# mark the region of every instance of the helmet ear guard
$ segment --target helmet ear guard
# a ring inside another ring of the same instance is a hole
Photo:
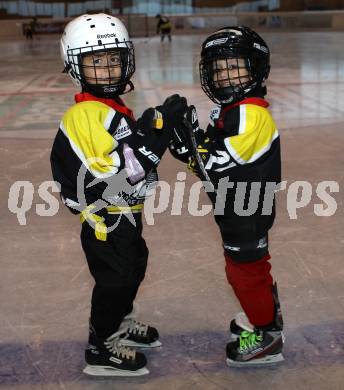
[[[207,38],[202,45],[201,60],[199,65],[201,84],[202,88],[209,98],[217,104],[225,104],[234,103],[241,100],[256,88],[261,87],[262,91],[266,91],[263,83],[268,78],[270,67],[269,50],[265,42],[259,35],[249,28],[242,26],[237,26],[223,28],[214,33]],[[221,81],[218,82],[219,75],[214,72],[219,61],[222,61],[221,70]],[[245,61],[245,71],[239,62],[241,59]],[[237,72],[233,71],[233,65],[237,68]],[[224,76],[227,69],[227,77]],[[226,66],[223,65],[226,60]]]
[[[64,68],[62,72],[62,73],[69,74],[70,76],[73,80],[77,80],[77,78],[70,64],[68,63],[66,63]]]

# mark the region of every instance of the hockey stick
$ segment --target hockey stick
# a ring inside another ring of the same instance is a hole
[[[193,129],[192,125],[189,122],[185,117],[183,120],[183,124],[186,128],[188,130],[189,142],[190,147],[192,156],[195,158],[198,169],[201,174],[202,178],[205,182],[207,182],[210,187],[211,191],[207,191],[208,193],[212,191],[215,195],[215,199],[212,199],[212,198],[209,193],[209,196],[215,204],[217,195],[218,195],[217,191],[210,178],[205,168],[201,157],[197,149],[197,143]]]

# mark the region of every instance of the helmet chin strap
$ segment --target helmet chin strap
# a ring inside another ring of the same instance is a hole
[[[257,95],[262,97],[266,95],[266,87],[263,85],[257,85],[257,83],[254,83],[246,87],[250,89],[248,91],[239,85],[235,86],[230,86],[223,88],[219,89],[216,95],[217,99],[223,104],[234,103],[246,97],[253,96]]]
[[[218,90],[215,95],[219,100],[222,103],[230,103],[239,100],[244,96],[244,92],[243,89],[238,86],[229,86],[224,88],[218,89]]]
[[[132,82],[129,80],[126,84],[119,88],[115,91],[111,92],[107,92],[105,91],[101,88],[99,88],[99,85],[95,85],[93,89],[92,84],[84,84],[82,90],[84,92],[88,92],[97,97],[102,98],[114,98],[120,95],[126,94],[134,90],[134,86]]]

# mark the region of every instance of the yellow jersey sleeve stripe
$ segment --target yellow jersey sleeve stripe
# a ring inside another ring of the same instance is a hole
[[[91,101],[92,102],[84,102],[74,105],[71,109],[67,111],[63,118],[60,126],[62,131],[70,142],[72,149],[91,173],[96,177],[106,177],[118,172],[120,164],[120,159],[118,154],[115,150],[118,145],[117,141],[109,134],[104,126],[106,120],[112,112],[109,113],[110,108],[103,103]]]
[[[278,138],[279,134],[275,124],[269,112],[263,107],[248,104],[240,106],[240,122],[238,135],[226,138],[224,141],[226,148],[233,158],[240,164],[245,164],[254,162],[267,152],[271,147],[274,140]]]

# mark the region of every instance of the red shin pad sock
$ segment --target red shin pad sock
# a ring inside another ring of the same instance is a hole
[[[270,273],[271,266],[269,262],[270,255],[267,255],[255,262],[247,263],[238,263],[233,261],[231,257],[225,254],[226,265],[225,269],[228,282],[230,283],[242,307],[251,323],[255,326],[264,326],[272,322],[274,318],[274,302],[272,292],[273,279]]]

